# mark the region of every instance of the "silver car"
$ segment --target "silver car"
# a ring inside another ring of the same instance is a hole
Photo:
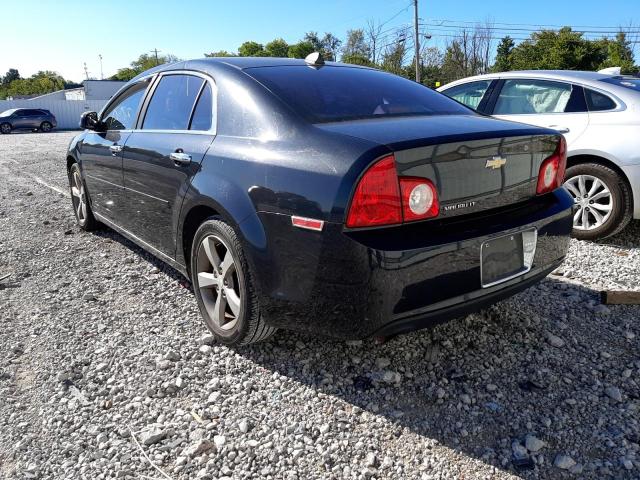
[[[572,195],[578,207],[574,217],[574,236],[581,239],[596,239],[612,235],[623,229],[632,218],[640,219],[640,78],[604,73],[569,71],[518,71],[469,77],[443,86],[439,91],[480,112],[504,119],[556,129],[565,135],[568,146],[568,166],[565,186]]]
[[[0,113],[0,132],[3,134],[11,133],[12,130],[26,130],[48,132],[57,126],[57,122],[55,117],[49,110],[43,109],[38,109],[18,108],[16,109],[10,109]]]

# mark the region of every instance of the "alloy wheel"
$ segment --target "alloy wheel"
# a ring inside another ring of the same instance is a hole
[[[78,221],[81,224],[86,221],[87,215],[87,207],[84,186],[78,170],[77,169],[73,171],[71,189],[73,204]]]
[[[237,264],[232,252],[226,242],[216,235],[209,235],[202,240],[199,247],[196,263],[197,283],[208,317],[217,329],[226,330],[232,330],[237,323],[243,299],[242,287],[238,279]]]
[[[47,123],[49,122],[44,122],[41,126],[41,130],[44,132],[49,132],[51,129],[51,124]]]
[[[7,134],[5,133],[10,133],[11,129],[11,126],[8,124],[4,124],[2,125],[1,126],[1,132]]]
[[[583,174],[568,179],[564,185],[574,199],[575,204],[579,207],[574,214],[573,223],[574,230],[592,230],[600,227],[610,218],[613,208],[613,196],[608,186],[600,179],[594,176]]]

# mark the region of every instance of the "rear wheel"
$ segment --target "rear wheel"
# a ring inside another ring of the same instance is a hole
[[[88,231],[95,230],[98,224],[93,215],[88,199],[87,191],[78,164],[74,162],[69,171],[69,179],[72,202],[75,216],[78,224],[83,230]]]
[[[200,310],[206,325],[221,343],[232,345],[244,345],[267,339],[275,333],[276,329],[267,325],[261,317],[257,297],[254,292],[252,271],[247,263],[238,237],[230,226],[216,216],[202,223],[195,235],[191,251],[191,268],[194,290]]]
[[[44,121],[40,126],[40,130],[45,133],[51,131],[52,129],[52,125],[50,122]]]
[[[1,124],[0,125],[0,132],[3,134],[7,134],[11,133],[12,129],[11,125],[8,123],[3,123]]]
[[[631,219],[630,193],[627,184],[615,171],[603,165],[595,163],[584,163],[568,168],[564,186],[572,196],[577,207],[573,221],[573,237],[583,240],[593,240],[614,235],[624,229]]]

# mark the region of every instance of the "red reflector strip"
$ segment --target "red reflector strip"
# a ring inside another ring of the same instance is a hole
[[[292,216],[291,218],[293,226],[301,228],[306,229],[317,231],[321,231],[324,225],[324,221],[302,217]]]

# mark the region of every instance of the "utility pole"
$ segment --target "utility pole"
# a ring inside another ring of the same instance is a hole
[[[414,17],[415,39],[415,79],[419,84],[421,80],[420,75],[420,59],[419,36],[418,4],[418,0],[413,0],[414,4]]]
[[[100,63],[100,68],[101,80],[105,79],[104,78],[103,73],[103,65],[102,60],[103,58],[101,54],[98,55]]]
[[[87,80],[89,80],[89,75],[87,65],[85,61],[84,63],[84,68],[86,79]]]
[[[155,55],[156,66],[159,65],[158,52],[159,52],[157,48],[153,48],[155,49],[150,52],[153,52]]]

